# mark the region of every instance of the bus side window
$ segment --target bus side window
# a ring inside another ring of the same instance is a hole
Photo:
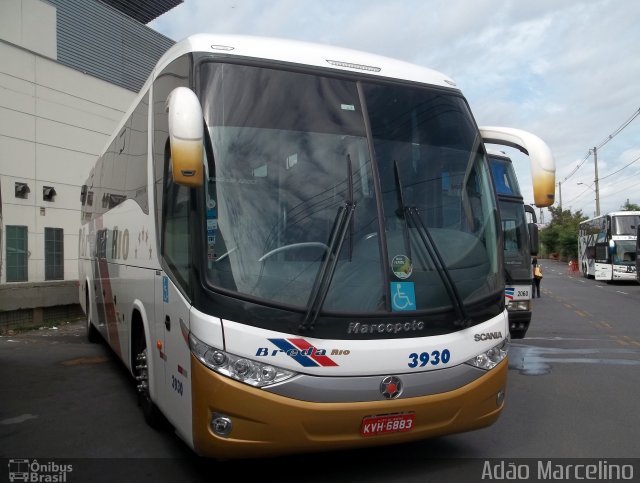
[[[181,286],[189,293],[189,272],[191,264],[190,246],[189,211],[190,188],[172,182],[170,174],[165,171],[165,182],[162,233],[162,255]]]
[[[156,225],[160,230],[162,226],[162,217],[163,197],[167,194],[166,189],[165,176],[166,152],[168,145],[168,116],[166,110],[166,101],[168,96],[177,86],[189,87],[189,74],[191,66],[191,60],[189,56],[182,56],[170,63],[158,76],[154,82],[152,94],[153,138],[152,148],[153,152],[153,165]],[[146,192],[142,195],[146,197]]]
[[[153,118],[153,141],[152,146],[156,225],[161,236],[158,249],[174,279],[188,294],[189,290],[189,269],[191,265],[190,240],[190,232],[188,225],[190,194],[189,188],[174,184],[168,171],[169,162],[168,117],[166,110],[166,100],[175,87],[189,87],[189,74],[191,66],[191,56],[185,55],[174,60],[158,75],[153,84],[151,104],[151,111]],[[146,131],[144,123],[145,113],[150,99],[145,98],[141,104],[140,112],[134,112],[132,123],[135,129],[131,143],[131,157],[143,159],[146,151],[144,137],[136,138],[136,131]],[[147,193],[139,187],[145,174],[132,166],[132,174],[127,187],[134,195],[139,203],[147,198]],[[148,208],[142,204],[143,209]]]

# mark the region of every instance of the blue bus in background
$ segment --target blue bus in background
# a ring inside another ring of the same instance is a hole
[[[531,255],[537,255],[539,246],[537,221],[534,208],[524,202],[510,157],[501,152],[488,149],[488,157],[491,169],[502,224],[504,244],[505,290],[505,297],[509,318],[509,325],[511,337],[515,339],[524,338],[529,327],[532,315],[531,306],[532,289],[531,262]],[[530,212],[532,221],[528,224],[526,214]]]

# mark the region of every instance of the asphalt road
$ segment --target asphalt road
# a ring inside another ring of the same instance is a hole
[[[137,406],[133,379],[104,344],[87,344],[82,324],[77,323],[0,338],[0,458],[4,458],[6,473],[0,464],[0,479],[22,461],[73,465],[73,471],[66,473],[66,481],[215,481],[230,476],[236,481],[433,481],[452,480],[481,481],[485,461],[535,464],[549,459],[588,458],[606,464],[631,461],[635,466],[635,478],[640,476],[638,444],[640,384],[640,284],[607,284],[584,279],[567,271],[566,264],[543,260],[542,298],[535,299],[533,320],[526,339],[512,342],[506,405],[501,417],[491,428],[398,446],[247,461],[215,461],[198,458],[171,430],[157,431],[147,427]]]

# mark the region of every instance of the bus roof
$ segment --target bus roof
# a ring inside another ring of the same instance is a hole
[[[149,89],[151,84],[167,65],[182,55],[193,52],[207,52],[219,55],[221,59],[233,57],[252,59],[267,59],[275,61],[371,75],[387,78],[392,78],[417,82],[457,90],[455,82],[440,72],[415,64],[375,54],[323,44],[311,43],[287,39],[252,36],[209,34],[193,34],[178,42],[166,51],[157,63],[149,77],[124,115],[117,128],[109,138],[100,153],[101,156],[120,130],[139,102]]]
[[[487,153],[487,154],[492,156],[502,158],[506,160],[511,161],[511,157],[509,155],[502,151],[495,149],[491,148],[487,148],[485,145],[485,149]]]
[[[583,224],[596,220],[609,216],[625,216],[633,215],[640,216],[640,211],[627,211],[621,210],[619,211],[614,211],[602,214],[582,221],[580,224]]]
[[[152,78],[159,74],[166,65],[183,54],[191,52],[207,52],[223,56],[262,59],[326,68],[342,71],[362,73],[389,78],[396,78],[450,88],[457,88],[455,82],[440,72],[414,64],[383,56],[324,44],[310,43],[286,39],[233,35],[205,34],[195,34],[176,43],[160,58],[153,73]]]

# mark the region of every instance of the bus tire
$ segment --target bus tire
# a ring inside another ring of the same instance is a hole
[[[89,289],[87,285],[86,290],[85,298],[86,316],[86,333],[87,339],[89,343],[98,343],[100,340],[100,334],[96,328],[91,321],[91,309],[89,295]]]
[[[159,409],[150,396],[149,385],[149,377],[147,363],[147,359],[148,355],[145,336],[141,322],[134,323],[132,347],[132,359],[133,374],[136,381],[138,400],[138,405],[141,407],[145,421],[150,426],[155,429],[163,429],[165,422],[164,417]]]

